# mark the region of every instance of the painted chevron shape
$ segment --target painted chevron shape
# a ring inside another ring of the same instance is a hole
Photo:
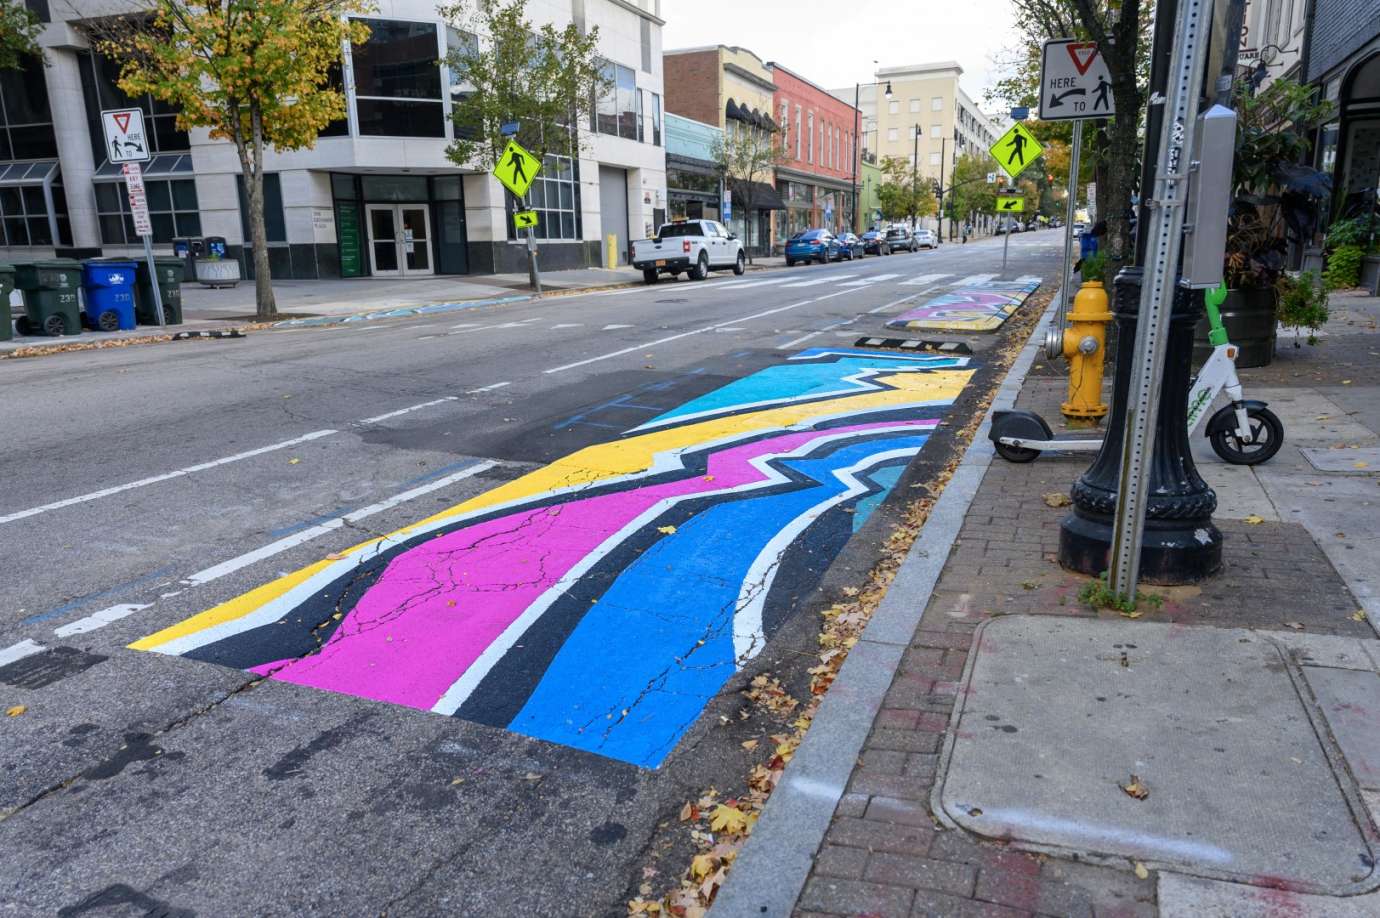
[[[700,396],[614,440],[590,446],[403,528],[292,572],[130,645],[251,671],[267,678],[458,717],[650,768],[659,766],[730,676],[757,654],[892,487],[972,374],[966,357],[816,348]]]
[[[995,331],[1040,287],[1038,279],[1023,279],[1012,282],[987,281],[977,284],[968,284],[929,299],[925,303],[898,316],[887,323],[887,327],[912,331],[944,331],[977,332]]]

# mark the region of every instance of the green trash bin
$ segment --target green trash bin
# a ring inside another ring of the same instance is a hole
[[[166,322],[169,326],[183,324],[181,286],[185,279],[185,260],[177,257],[155,257],[154,262]],[[135,296],[136,321],[142,325],[158,325],[148,264],[146,259],[138,260]]]
[[[79,291],[82,281],[82,264],[73,259],[51,259],[16,266],[15,279],[16,287],[23,292],[26,314],[17,325],[20,334],[53,336],[81,334]]]
[[[15,270],[13,265],[0,263],[0,341],[11,340],[13,335],[10,301],[10,294],[14,288]]]

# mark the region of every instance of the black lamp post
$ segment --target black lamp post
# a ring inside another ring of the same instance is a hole
[[[861,83],[855,83],[855,102],[854,106],[855,116],[854,144],[852,168],[852,188],[853,232],[859,232],[861,227],[858,221],[859,211],[858,182],[857,184],[858,164],[862,152],[857,143],[860,133],[860,89]],[[891,83],[888,79],[885,84],[884,98],[889,100],[893,94]],[[869,85],[874,86],[881,85],[881,81],[874,81]],[[878,62],[874,59],[874,74]]]

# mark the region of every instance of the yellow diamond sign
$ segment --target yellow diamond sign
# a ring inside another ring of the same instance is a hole
[[[996,209],[1002,213],[1022,213],[1025,209],[1025,201],[1024,196],[998,196],[996,199]]]
[[[532,210],[514,212],[515,225],[517,229],[532,228],[538,226],[538,215],[536,211]]]
[[[491,173],[516,196],[521,197],[526,194],[541,166],[537,158],[514,141],[510,139]]]
[[[1043,153],[1043,147],[1023,123],[1017,122],[994,143],[989,152],[996,160],[1000,168],[1014,180]]]

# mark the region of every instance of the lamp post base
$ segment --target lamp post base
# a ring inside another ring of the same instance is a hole
[[[1161,585],[1173,585],[1195,583],[1210,577],[1221,568],[1223,535],[1211,521],[1188,529],[1178,521],[1147,520],[1143,534],[1139,578],[1143,582]],[[1065,568],[1093,576],[1099,575],[1109,568],[1114,527],[1113,517],[1087,514],[1075,511],[1062,520],[1060,532],[1059,561]]]

